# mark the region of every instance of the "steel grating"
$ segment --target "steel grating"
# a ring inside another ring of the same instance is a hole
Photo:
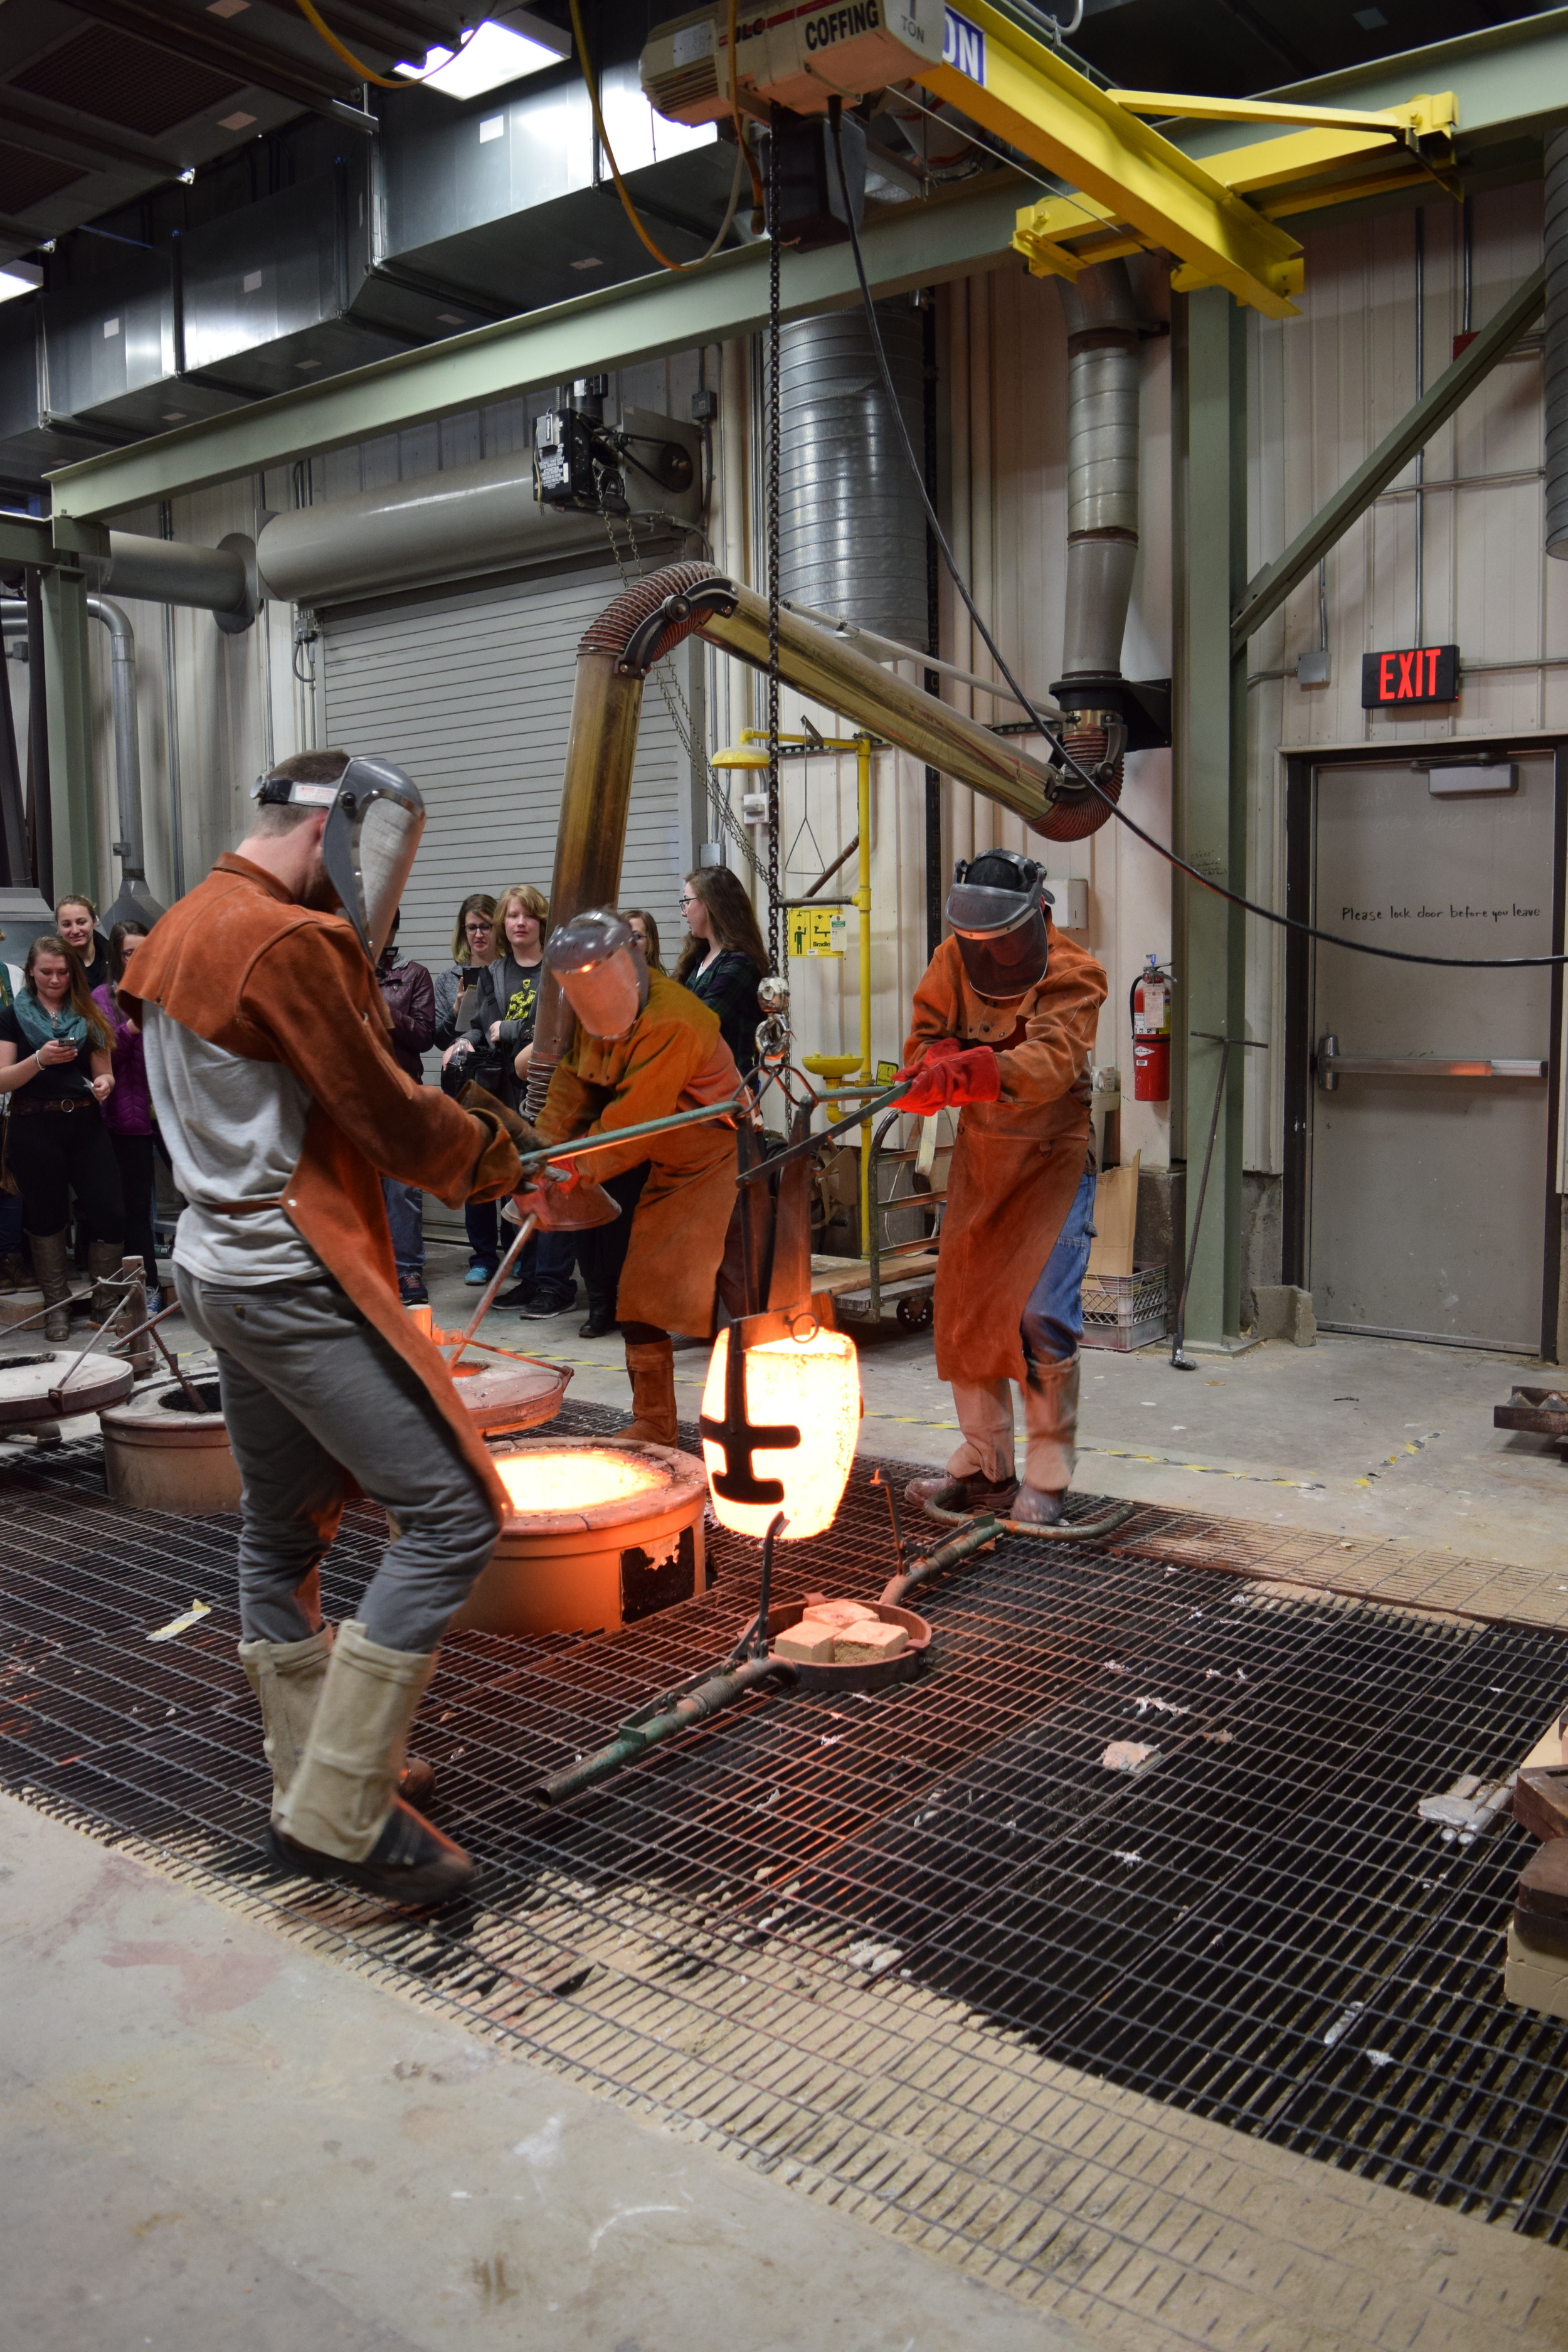
[[[420,1722],[420,1746],[440,1770],[440,1820],[484,1861],[479,1898],[436,1921],[401,1919],[279,1877],[258,1851],[267,1786],[249,1698],[233,1658],[233,1520],[174,1522],[109,1506],[95,1449],[68,1450],[8,1478],[0,1519],[0,1784],[110,1839],[140,1845],[545,2058],[676,2122],[694,2122],[769,2164],[790,2162],[879,2197],[947,2234],[994,2242],[994,2188],[1006,2179],[1018,2243],[1028,2242],[1018,2135],[998,2131],[998,2082],[1037,2083],[1059,2063],[1273,2143],[1559,2244],[1568,2240],[1562,2029],[1501,2001],[1501,1936],[1528,1841],[1510,1824],[1467,1851],[1416,1819],[1415,1803],[1466,1773],[1505,1774],[1563,1698],[1568,1655],[1556,1633],[1419,1615],[1336,1596],[1290,1597],[1181,1560],[1009,1540],[931,1591],[934,1663],[923,1679],[867,1699],[756,1699],[561,1813],[542,1813],[526,1793],[540,1773],[601,1742],[631,1707],[727,1650],[754,1598],[755,1549],[716,1533],[717,1590],[611,1639],[452,1637]],[[782,1590],[874,1592],[889,1570],[886,1517],[863,1463],[831,1538],[780,1552]],[[936,2082],[980,2150],[929,2179],[900,2156],[910,2103]],[[352,1512],[323,1578],[329,1613],[349,1614],[381,1538],[374,1513]],[[882,2065],[851,2080],[837,2055],[846,2034],[900,2028]],[[1159,1754],[1133,1777],[1100,1762],[1110,1740],[1139,1739]],[[143,1636],[197,1598],[213,1612],[166,1646]],[[577,1406],[561,1426],[605,1430],[620,1417]]]

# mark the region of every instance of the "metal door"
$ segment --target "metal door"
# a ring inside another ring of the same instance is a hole
[[[1327,1328],[1537,1353],[1541,1343],[1549,1153],[1550,971],[1455,971],[1381,961],[1319,944],[1313,956],[1309,1276],[1318,1319]],[[1400,765],[1323,767],[1315,777],[1314,922],[1377,945],[1447,956],[1510,956],[1551,951],[1553,929],[1554,761],[1542,757],[1517,761],[1513,791],[1447,793],[1443,775]]]

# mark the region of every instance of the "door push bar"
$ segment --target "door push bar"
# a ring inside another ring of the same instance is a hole
[[[1331,1033],[1319,1042],[1316,1057],[1317,1084],[1323,1092],[1336,1091],[1342,1076],[1408,1076],[1480,1079],[1545,1080],[1549,1070],[1545,1059],[1503,1057],[1453,1059],[1421,1056],[1363,1057],[1341,1055],[1338,1038]]]

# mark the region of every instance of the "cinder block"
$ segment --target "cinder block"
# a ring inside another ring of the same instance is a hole
[[[1259,1339],[1287,1340],[1299,1347],[1315,1346],[1317,1328],[1310,1293],[1291,1285],[1256,1286],[1255,1290],[1255,1329]]]
[[[834,1643],[833,1657],[836,1664],[874,1663],[899,1655],[908,1647],[908,1632],[904,1626],[868,1619],[838,1632]]]
[[[1568,1954],[1556,1955],[1526,1944],[1512,1920],[1508,1928],[1503,1994],[1510,2002],[1568,2021]]]
[[[814,1664],[832,1663],[835,1659],[837,1630],[832,1624],[824,1624],[806,1620],[778,1633],[772,1641],[773,1654],[798,1663]]]
[[[1568,1839],[1556,1838],[1542,1845],[1529,1862],[1521,1875],[1517,1898],[1520,1911],[1531,1916],[1557,1921],[1560,1932],[1568,1932]]]
[[[833,1600],[807,1604],[805,1610],[803,1622],[819,1622],[844,1629],[864,1620],[878,1622],[876,1607],[871,1603],[847,1600]]]

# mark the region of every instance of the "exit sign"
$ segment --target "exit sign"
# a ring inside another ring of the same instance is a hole
[[[1369,709],[1448,703],[1457,698],[1459,647],[1453,645],[1363,654],[1361,706]]]

